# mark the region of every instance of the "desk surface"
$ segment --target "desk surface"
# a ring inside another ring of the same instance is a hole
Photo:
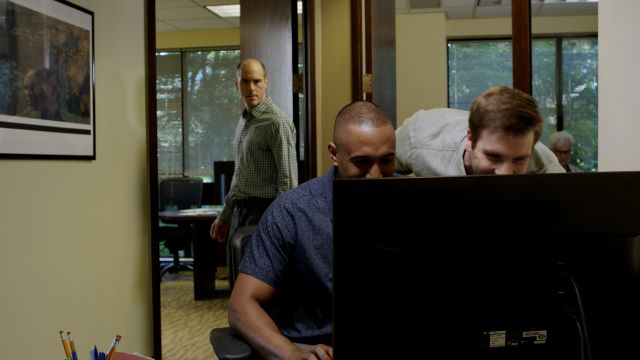
[[[176,224],[192,224],[193,228],[193,255],[194,277],[194,296],[196,300],[213,298],[215,294],[215,276],[217,264],[216,254],[224,250],[224,246],[211,238],[209,234],[211,224],[216,218],[218,214],[222,209],[222,206],[206,207],[204,208],[167,211],[159,211],[159,218],[163,223]]]
[[[159,216],[161,220],[165,222],[184,221],[211,221],[215,219],[222,208],[220,205],[216,207],[212,207],[192,209],[177,210],[167,211],[163,211],[159,212]]]

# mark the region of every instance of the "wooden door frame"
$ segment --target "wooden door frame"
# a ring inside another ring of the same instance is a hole
[[[159,220],[158,215],[158,177],[157,144],[157,104],[156,81],[157,70],[156,63],[156,37],[155,16],[156,0],[145,0],[146,74],[147,135],[147,148],[149,183],[149,228],[151,253],[152,309],[153,359],[162,360],[162,334],[161,330],[159,250],[156,231]],[[317,160],[316,147],[316,95],[314,86],[315,82],[315,41],[314,0],[304,0],[303,5],[306,11],[304,13],[305,63],[304,86],[306,93],[306,117],[307,121],[305,137],[305,167],[304,171],[305,179],[316,177]],[[297,40],[297,27],[295,31]],[[293,4],[297,2],[292,0]]]
[[[512,47],[513,51],[512,55],[513,69],[513,87],[531,95],[532,93],[532,43],[531,39],[532,35],[531,28],[531,0],[517,0],[511,2],[512,9]]]

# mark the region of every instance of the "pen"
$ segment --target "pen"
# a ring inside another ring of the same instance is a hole
[[[66,338],[65,339],[63,330],[60,330],[59,332],[62,343],[65,353],[66,359],[71,358],[71,356],[68,344]]]
[[[116,335],[112,342],[108,351],[106,355],[106,360],[110,360],[118,345],[120,341],[121,337],[120,335]]]
[[[71,350],[71,354],[72,360],[78,360],[77,354],[74,342],[72,338],[71,333],[70,331],[67,331],[67,335],[69,343]]]

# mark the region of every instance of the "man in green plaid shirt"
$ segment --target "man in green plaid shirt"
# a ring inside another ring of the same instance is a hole
[[[296,130],[291,120],[275,105],[267,94],[268,81],[265,65],[255,59],[246,59],[238,65],[236,76],[236,84],[242,99],[244,111],[236,129],[234,143],[235,169],[230,189],[225,199],[224,208],[213,223],[210,232],[211,237],[220,242],[227,240],[227,267],[231,273],[234,268],[230,254],[230,240],[237,229],[242,226],[257,224],[264,211],[277,196],[290,189],[296,187],[298,178],[296,148]],[[236,274],[229,273],[229,280],[232,288]]]

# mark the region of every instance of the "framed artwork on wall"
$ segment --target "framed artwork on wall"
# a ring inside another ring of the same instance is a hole
[[[0,0],[0,158],[49,158],[94,160],[96,156],[95,147],[95,89],[93,12],[63,0]]]

